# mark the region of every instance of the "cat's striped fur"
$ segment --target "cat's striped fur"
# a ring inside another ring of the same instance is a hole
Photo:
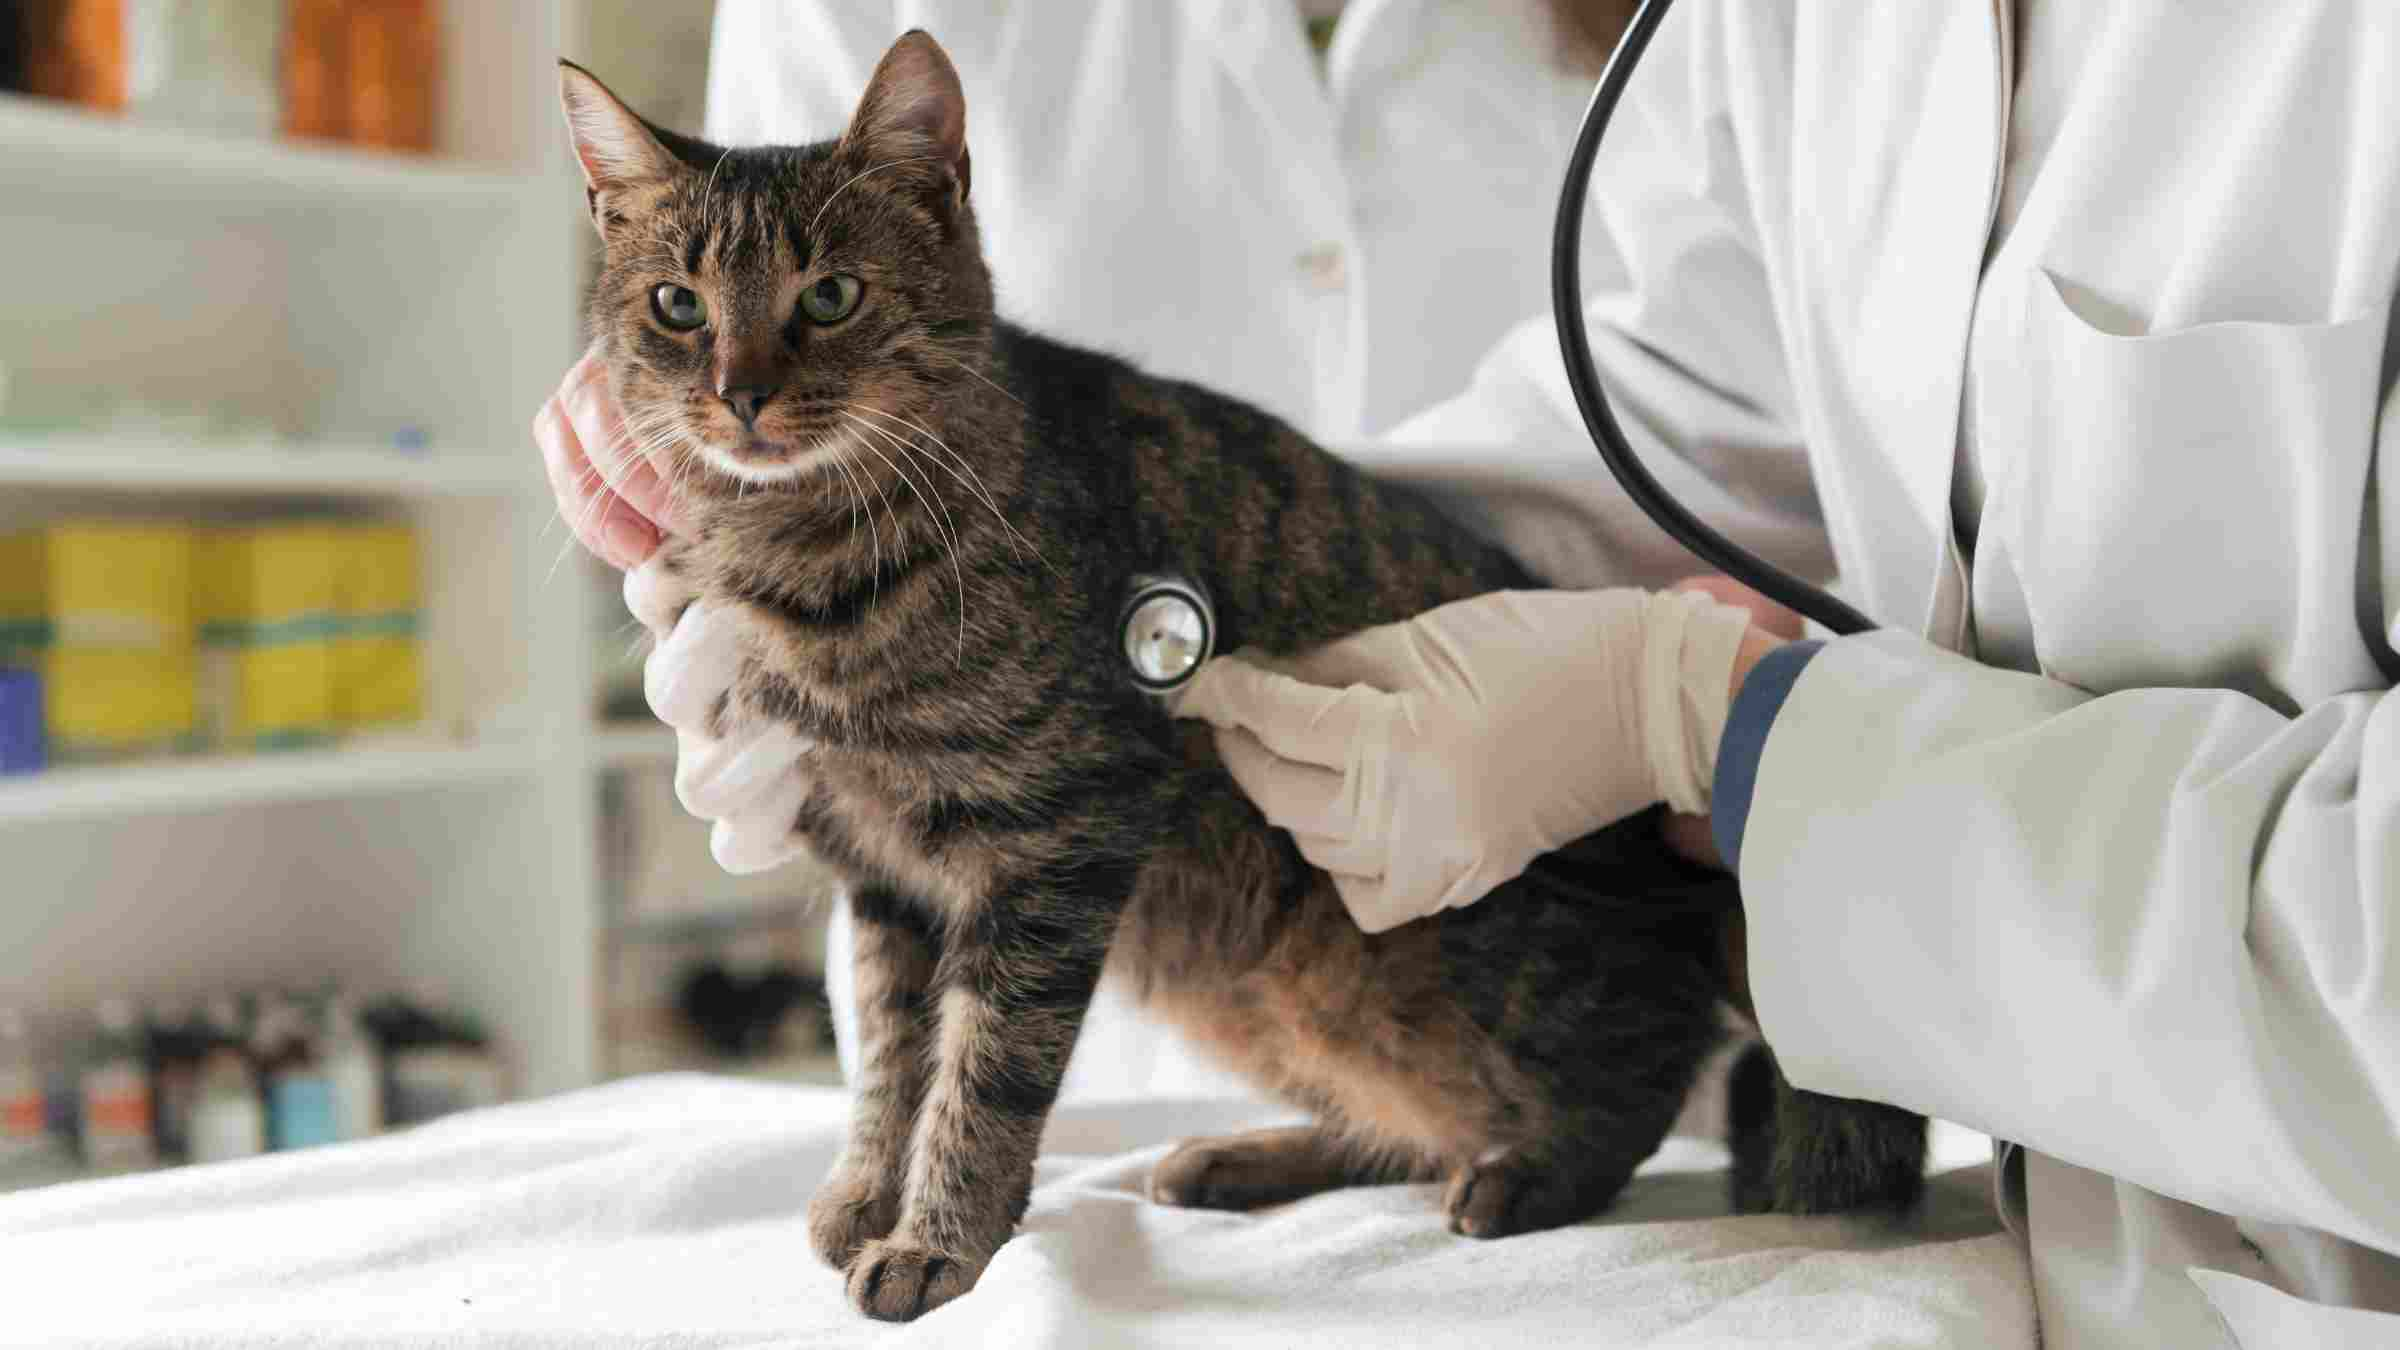
[[[1161,1166],[1153,1193],[1176,1203],[1241,1207],[1367,1179],[1443,1180],[1453,1228],[1486,1238],[1581,1219],[1604,1206],[1668,1128],[1718,1031],[1731,882],[1676,862],[1644,817],[1597,835],[1470,908],[1372,937],[1350,924],[1329,882],[1263,821],[1220,768],[1205,729],[1177,723],[1125,679],[1116,646],[1120,585],[1137,573],[1184,572],[1212,592],[1225,645],[1285,654],[1470,595],[1533,583],[1516,564],[1402,492],[1367,479],[1257,409],[998,322],[968,200],[962,104],[946,58],[920,33],[892,49],[844,138],[808,147],[725,152],[645,127],[576,70],[567,97],[608,251],[592,318],[631,428],[676,480],[694,527],[668,554],[688,592],[735,608],[750,650],[733,698],[814,738],[812,792],[793,827],[851,880],[863,1066],[849,1150],[810,1210],[812,1240],[875,1317],[909,1318],[968,1289],[1023,1211],[1042,1124],[1104,965],[1204,1048],[1316,1115],[1312,1128],[1191,1145]],[[1895,1136],[1867,1183],[1802,1177],[1771,1201],[1903,1202],[1915,1187],[1917,1142]],[[830,325],[794,313],[797,291],[839,272],[861,281],[858,311]],[[659,284],[691,287],[712,316],[699,332],[674,332],[651,312]],[[729,381],[773,390],[748,427],[718,397]]]

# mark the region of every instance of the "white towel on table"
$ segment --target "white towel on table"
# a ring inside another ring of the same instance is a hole
[[[1218,1347],[1613,1346],[2032,1347],[2034,1310],[2021,1247],[1994,1225],[1979,1168],[1939,1179],[1924,1211],[1902,1227],[1860,1219],[1723,1218],[1723,1175],[1681,1168],[1722,1164],[1716,1146],[1674,1139],[1600,1221],[1492,1243],[1447,1234],[1432,1186],[1340,1191],[1249,1216],[1157,1208],[1141,1198],[1147,1170],[1174,1137],[1268,1123],[1256,1105],[1155,1103],[1068,1108],[1052,1121],[1030,1214],[969,1296],[905,1328],[869,1324],[845,1304],[841,1279],[809,1254],[803,1223],[807,1198],[839,1147],[846,1108],[840,1092],[671,1075],[463,1116],[371,1142],[0,1197],[0,1345],[217,1347],[924,1346]]]

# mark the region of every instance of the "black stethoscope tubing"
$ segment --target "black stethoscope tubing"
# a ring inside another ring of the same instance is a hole
[[[1866,631],[1876,626],[1865,615],[1830,594],[1787,573],[1733,543],[1686,510],[1643,466],[1618,426],[1598,376],[1585,324],[1580,247],[1590,178],[1598,145],[1651,37],[1670,7],[1670,0],[1644,0],[1608,62],[1586,110],[1568,164],[1552,237],[1552,298],[1565,372],[1587,429],[1604,461],[1632,500],[1665,531],[1705,563],[1838,635]]]

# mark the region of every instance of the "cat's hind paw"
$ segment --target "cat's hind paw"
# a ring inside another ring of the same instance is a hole
[[[1546,1230],[1578,1222],[1603,1210],[1616,1196],[1633,1170],[1630,1164],[1570,1167],[1542,1163],[1513,1148],[1496,1146],[1451,1172],[1443,1204],[1451,1231],[1470,1238],[1490,1239]]]

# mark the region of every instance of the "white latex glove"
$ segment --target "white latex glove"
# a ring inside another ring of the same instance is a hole
[[[645,664],[645,696],[655,714],[677,732],[676,792],[686,811],[712,822],[711,850],[719,865],[736,875],[766,871],[801,856],[806,849],[791,827],[810,789],[805,760],[814,743],[781,724],[748,717],[731,708],[723,724],[715,726],[717,706],[731,688],[743,657],[736,628],[724,610],[698,599],[685,603],[688,593],[667,576],[656,556],[625,574],[624,594],[627,607],[658,639]]]
[[[1522,872],[1535,857],[1662,800],[1682,812],[1704,812],[1730,698],[1729,680],[1751,617],[1701,594],[1611,590],[1496,593],[1450,604],[1403,623],[1368,630],[1271,668],[1240,655],[1214,660],[1196,676],[1174,711],[1211,722],[1228,771],[1272,823],[1291,831],[1303,855],[1332,876],[1355,923],[1372,933],[1473,901]]]

